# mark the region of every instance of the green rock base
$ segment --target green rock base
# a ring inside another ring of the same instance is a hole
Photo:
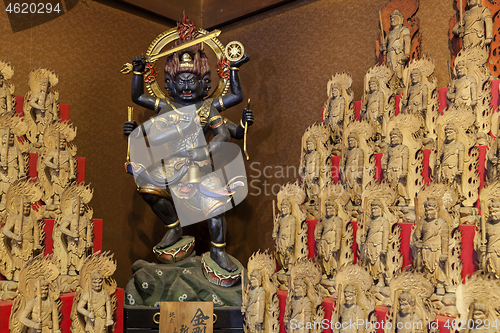
[[[132,267],[133,273],[127,284],[125,291],[125,305],[150,306],[155,306],[159,307],[160,302],[165,301],[210,301],[214,303],[214,307],[229,306],[242,306],[241,284],[231,287],[223,287],[212,284],[207,280],[203,274],[201,264],[201,257],[193,255],[181,261],[171,264],[166,264],[150,263],[143,260],[136,261]]]

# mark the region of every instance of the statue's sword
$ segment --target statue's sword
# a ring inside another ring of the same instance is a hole
[[[203,42],[217,37],[220,35],[221,31],[216,29],[211,33],[202,36],[180,45],[169,50],[152,56],[146,57],[146,62],[153,62],[160,58],[164,57],[192,46]],[[129,63],[127,63],[122,66],[121,73],[126,74],[130,73],[134,67]]]

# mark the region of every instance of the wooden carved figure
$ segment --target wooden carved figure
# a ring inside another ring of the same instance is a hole
[[[375,299],[369,290],[372,286],[373,280],[369,272],[357,265],[349,264],[340,268],[336,277],[336,288],[338,296],[334,313],[332,315],[332,322],[342,322],[340,330],[338,328],[333,332],[351,333],[370,332],[374,320],[368,316],[375,308]],[[357,323],[354,326],[349,323]],[[362,325],[357,324],[362,322]]]
[[[345,152],[345,157],[343,157],[343,167],[342,180],[348,189],[351,199],[352,205],[359,206],[361,203],[360,197],[364,187],[369,182],[371,173],[373,166],[370,162],[370,157],[374,151],[372,139],[374,131],[372,127],[368,122],[363,120],[350,123],[346,128],[347,148]]]
[[[41,211],[35,211],[31,206],[40,200],[42,193],[39,187],[28,179],[22,179],[13,183],[10,187],[7,193],[6,206],[6,222],[2,229],[0,236],[1,269],[3,270],[2,274],[9,280],[19,281],[19,276],[21,269],[30,258],[42,251],[43,233],[43,222],[38,220],[41,218]]]
[[[500,191],[500,180],[495,180],[494,182],[490,183],[482,189],[480,194],[481,212],[481,218],[480,233],[476,237],[476,250],[479,250],[480,268],[485,272],[494,274],[497,278],[500,277]]]
[[[450,86],[447,92],[447,97],[450,103],[458,105],[472,106],[476,105],[478,100],[477,91],[478,89],[476,80],[473,76],[467,75],[467,66],[465,61],[459,61],[456,65],[455,69],[456,73],[456,78],[450,82]]]
[[[27,127],[22,117],[18,114],[12,112],[0,114],[0,188],[0,194],[1,198],[0,205],[0,211],[4,211],[5,207],[6,194],[10,184],[26,175],[26,160],[28,156],[22,155],[29,148],[29,144],[22,144],[22,140],[18,140],[27,132]]]
[[[477,48],[473,48],[460,51],[455,59],[457,78],[453,80],[451,85],[456,92],[454,106],[458,106],[474,112],[476,120],[475,123],[475,129],[479,132],[489,134],[491,130],[492,118],[495,112],[491,105],[492,97],[492,87],[490,70],[487,64],[488,54]]]
[[[422,72],[416,68],[411,71],[410,75],[411,81],[410,85],[407,91],[409,93],[404,97],[402,101],[403,106],[402,113],[411,113],[420,115],[424,118],[427,110],[428,96],[428,89],[426,84],[422,83]]]
[[[14,85],[9,81],[12,77],[14,73],[14,70],[10,63],[4,60],[0,60],[0,114],[9,113],[13,111],[14,107],[15,97],[13,96],[14,90]]]
[[[386,257],[390,230],[390,223],[383,215],[384,206],[380,200],[375,199],[370,202],[371,213],[360,239],[362,246],[362,256],[364,264],[368,266],[372,275],[375,280],[378,280],[378,286],[384,286],[385,276]]]
[[[68,122],[53,122],[44,130],[44,144],[45,150],[38,160],[37,167],[39,181],[44,190],[44,201],[47,205],[46,210],[46,217],[50,217],[55,218],[60,212],[59,206],[62,193],[66,187],[72,181],[76,179],[76,169],[74,157],[76,153],[76,147],[69,145],[69,142],[73,140],[76,135],[76,131]]]
[[[412,206],[413,202],[411,200],[420,189],[423,181],[422,176],[423,165],[421,161],[423,159],[421,151],[422,146],[421,129],[422,119],[419,115],[411,114],[402,114],[392,118],[389,122],[387,127],[390,132],[390,143],[383,157],[381,162],[384,173],[384,178],[398,193],[397,204],[404,206]]]
[[[390,290],[391,309],[386,314],[385,321],[392,324],[385,326],[385,333],[397,332],[398,333],[422,333],[427,332],[428,324],[436,319],[437,310],[430,301],[434,288],[431,282],[421,273],[407,271],[400,274],[399,276],[392,280],[389,286]]]
[[[284,321],[287,332],[314,333],[322,332],[321,323],[324,316],[324,310],[321,305],[322,301],[322,297],[318,289],[321,278],[321,268],[310,260],[303,259],[296,262],[291,269],[290,280],[291,282],[288,290],[287,301],[285,309]]]
[[[400,237],[399,239],[400,229],[397,224],[398,220],[397,216],[393,214],[392,210],[397,198],[397,189],[392,187],[386,182],[379,183],[375,181],[371,181],[365,188],[362,195],[362,213],[358,218],[358,230],[356,236],[356,241],[360,249],[360,262],[370,270],[375,280],[378,280],[378,286],[383,287],[391,280],[395,272],[401,269],[402,263],[402,256],[399,251]],[[373,201],[376,205],[371,205]]]
[[[362,190],[364,171],[365,159],[364,152],[359,146],[359,138],[357,134],[352,132],[348,135],[347,142],[348,140],[348,145],[344,160],[344,166],[345,180],[350,191],[353,204],[359,204],[359,197]]]
[[[148,143],[169,149],[170,154],[159,160],[152,161],[153,166],[141,168],[140,163],[128,166],[128,172],[137,176],[140,194],[167,227],[167,232],[153,250],[159,258],[172,257],[170,250],[175,250],[184,245],[186,237],[182,239],[182,230],[179,219],[184,219],[186,214],[174,208],[173,201],[184,201],[194,208],[190,213],[196,214],[198,220],[208,220],[212,245],[207,256],[206,266],[213,265],[210,269],[217,270],[218,278],[206,270],[206,276],[215,283],[220,283],[220,275],[229,273],[233,278],[230,283],[240,278],[237,271],[240,267],[234,258],[229,257],[226,251],[226,219],[223,211],[228,209],[227,201],[231,193],[226,189],[225,185],[235,188],[237,184],[224,184],[213,172],[205,172],[211,154],[220,151],[231,138],[242,139],[248,128],[254,122],[253,114],[248,108],[244,111],[239,125],[225,121],[219,113],[240,103],[243,99],[243,91],[239,77],[239,68],[251,58],[240,49],[242,57],[225,57],[224,46],[216,39],[202,39],[199,43],[179,49],[150,54],[155,45],[164,48],[171,40],[180,43],[189,42],[209,32],[195,26],[193,21],[185,15],[176,27],[163,33],[155,39],[146,55],[133,58],[132,64],[125,64],[122,73],[133,73],[131,92],[133,102],[155,112],[162,119],[175,114],[174,121],[163,125],[149,121],[140,125],[156,134],[148,136]],[[189,162],[191,171],[200,171],[199,176],[200,181],[193,185],[192,180],[199,180],[187,177],[187,163],[179,173],[181,190],[178,186],[172,187],[172,193],[165,186],[165,180],[158,181],[158,176],[171,178],[176,172],[175,167],[180,161]],[[217,89],[210,95],[210,67],[209,56],[203,49],[203,43],[208,44],[215,53],[217,64],[212,64],[217,70],[219,76]],[[166,55],[164,78],[159,83],[149,69],[158,67],[157,59]],[[211,188],[206,191],[190,192],[193,196],[187,197],[179,191],[189,191],[187,187],[196,188],[201,183],[210,184]],[[124,135],[129,136],[139,125],[131,119],[124,124]],[[197,145],[205,135],[214,134],[210,145]],[[179,121],[178,112],[180,112],[186,121]],[[160,88],[164,81],[167,94]],[[176,141],[165,147],[164,143]],[[185,111],[192,109],[192,115]],[[145,93],[145,85],[150,93]],[[195,117],[200,123],[194,122]]]
[[[453,28],[452,33],[463,39],[462,42],[462,49],[473,48],[482,48],[486,49],[493,40],[493,28],[492,15],[490,11],[487,7],[481,5],[481,0],[467,0],[468,9],[462,15],[462,10],[460,7],[460,18]]]
[[[279,303],[277,295],[278,288],[276,280],[272,277],[275,267],[275,258],[266,251],[264,253],[258,252],[253,254],[250,258],[248,263],[248,267],[250,274],[250,285],[246,286],[242,283],[242,296],[243,300],[242,307],[242,312],[245,316],[245,321],[244,328],[245,332],[266,332],[273,333],[279,331]]]
[[[340,182],[327,188],[323,188],[320,194],[321,202],[321,216],[325,218],[318,222],[315,232],[317,253],[321,261],[321,257],[326,258],[321,264],[323,269],[324,274],[323,279],[335,275],[337,269],[343,265],[352,263],[354,259],[354,253],[352,246],[354,241],[353,232],[353,226],[350,222],[353,214],[354,207],[349,207],[350,193]],[[337,253],[332,253],[330,249],[338,247]],[[337,223],[342,221],[340,232]],[[340,238],[340,242],[337,242]]]
[[[338,205],[333,198],[329,198],[324,204],[326,214],[324,218],[317,223],[315,231],[316,246],[318,254],[319,261],[327,277],[332,278],[335,274],[336,270],[339,266],[338,264],[342,238],[342,234],[344,223],[338,215]]]
[[[49,125],[52,121],[59,121],[58,106],[58,101],[59,93],[53,89],[58,82],[58,77],[54,72],[47,69],[34,69],[30,72],[29,79],[29,91],[25,97],[25,102],[23,109],[29,128],[27,135],[28,140],[31,142],[33,148],[41,148],[43,145],[45,127]]]
[[[45,280],[39,279],[37,284],[34,285],[35,298],[29,301],[20,316],[19,319],[22,324],[29,328],[28,332],[57,333],[61,332],[59,328],[59,314],[56,303],[51,299],[49,297],[49,283]]]
[[[429,273],[432,277],[437,286],[436,293],[439,295],[444,295],[448,279],[446,272],[446,261],[448,260],[449,238],[449,227],[447,222],[438,216],[440,207],[437,201],[429,198],[424,203],[424,218],[420,230],[416,230],[417,248],[421,251],[422,264],[424,271]]]
[[[382,168],[384,171],[384,176],[393,188],[397,189],[399,197],[402,199],[405,205],[409,205],[409,197],[406,190],[408,175],[409,153],[408,147],[403,144],[403,135],[400,129],[394,128],[390,133],[390,144],[385,155],[384,153],[382,164]]]
[[[377,65],[369,69],[365,77],[365,92],[361,109],[361,118],[369,123],[373,128],[374,136],[378,135],[384,138],[387,134],[386,127],[388,119],[394,112],[394,99],[392,95],[392,90],[388,85],[390,80],[393,76],[393,71],[385,65]]]
[[[327,87],[328,99],[324,106],[323,121],[330,131],[330,135],[333,145],[339,147],[343,139],[343,133],[346,125],[353,120],[354,113],[352,101],[353,101],[353,93],[350,89],[352,82],[352,78],[350,74],[346,72],[334,74],[329,81]],[[335,151],[341,151],[338,147]]]
[[[258,270],[253,270],[250,274],[250,284],[248,292],[247,291],[248,303],[244,306],[248,307],[243,312],[247,314],[245,317],[245,323],[247,328],[247,332],[254,332],[261,333],[264,326],[264,320],[266,300],[266,294],[265,290],[262,286],[262,281],[263,277],[261,272]]]
[[[95,254],[87,258],[82,266],[80,273],[79,285],[74,298],[71,313],[71,332],[76,333],[103,333],[108,332],[108,327],[112,332],[114,323],[113,316],[116,309],[116,297],[113,295],[116,289],[116,282],[110,277],[116,269],[116,263],[108,252],[101,254]]]
[[[329,136],[329,128],[319,124],[314,124],[307,129],[304,134],[302,140],[303,150],[302,148],[301,163],[301,175],[303,178],[303,182],[306,192],[308,198],[311,198],[315,194],[319,193],[320,188],[320,173],[321,167],[326,165],[327,160],[330,155],[331,150],[327,147],[327,143]]]
[[[272,235],[276,245],[276,253],[279,262],[284,271],[288,271],[293,263],[298,259],[307,257],[307,248],[306,244],[307,238],[307,225],[305,221],[305,215],[300,208],[300,204],[305,200],[305,194],[301,188],[296,183],[284,185],[278,194],[278,206],[281,212],[279,216],[275,217],[273,233]]]
[[[438,132],[437,149],[437,156],[434,175],[434,179],[442,183],[451,184],[452,187],[457,189],[463,206],[470,207],[474,205],[478,199],[479,181],[479,174],[477,174],[479,150],[475,147],[476,141],[475,129],[474,125],[475,121],[475,117],[473,113],[464,109],[451,107],[441,115],[438,116],[437,123]]]
[[[458,324],[459,332],[464,332],[475,333],[484,332],[489,333],[498,332],[499,328],[499,320],[497,311],[500,300],[500,287],[498,284],[498,279],[492,275],[485,275],[478,271],[471,275],[471,277],[466,279],[465,283],[458,285],[457,290],[456,305],[459,315],[457,319],[460,323]],[[465,320],[465,325],[462,324]]]
[[[28,261],[21,271],[19,282],[19,294],[14,300],[9,321],[9,326],[10,332],[21,333],[29,332],[32,333],[61,333],[59,322],[60,318],[59,310],[62,303],[59,300],[59,291],[54,282],[59,274],[56,261],[50,257],[44,257],[40,255]]]
[[[386,57],[387,61],[390,65],[395,74],[398,79],[402,80],[402,71],[409,59],[411,46],[411,36],[408,27],[403,26],[404,18],[401,12],[397,8],[391,13],[390,17],[391,31],[386,35],[385,44],[381,45],[380,50]]]
[[[493,132],[492,130],[492,134],[497,138],[492,142],[491,147],[488,151],[486,158],[486,166],[485,164],[486,169],[488,182],[493,182],[500,177],[500,139],[498,139],[498,132]]]
[[[435,68],[434,61],[426,56],[420,59],[411,61],[402,73],[404,77],[403,82],[406,88],[404,91],[400,109],[402,114],[408,113],[417,116],[421,122],[422,133],[429,137],[436,138],[435,127],[436,115],[439,105],[438,98],[438,94],[436,90],[437,84],[437,79],[432,76]]]
[[[61,261],[61,275],[77,275],[86,257],[93,252],[93,245],[92,238],[93,234],[92,211],[88,204],[92,197],[93,192],[89,185],[72,183],[64,191],[61,197],[61,215],[56,219],[52,237],[54,246],[53,251]]]

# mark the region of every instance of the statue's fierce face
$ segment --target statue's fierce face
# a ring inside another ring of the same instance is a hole
[[[380,207],[377,205],[371,205],[371,211],[372,217],[376,218],[377,217],[381,216],[381,207]]]
[[[479,5],[481,0],[468,0],[467,3],[469,7],[474,7],[478,5]]]
[[[432,205],[429,205],[425,207],[425,215],[426,219],[431,220],[437,219],[438,211],[436,207]]]
[[[175,87],[175,94],[181,101],[188,102],[192,102],[190,103],[197,102],[201,97],[201,88],[200,81],[194,74],[190,73],[181,73],[176,76],[174,85]]]
[[[500,207],[497,202],[496,204],[494,204],[490,205],[489,210],[490,215],[491,219],[496,221],[500,221]]]
[[[325,205],[326,215],[329,216],[333,216],[337,215],[336,207],[335,206],[333,202],[327,201]]]
[[[25,216],[29,216],[31,211],[31,204],[29,202],[25,202],[23,208],[23,213]]]
[[[403,24],[403,23],[399,15],[393,13],[393,14],[390,15],[390,19],[391,27],[395,27]]]
[[[412,307],[410,303],[405,299],[400,299],[399,303],[399,307],[400,311],[403,315],[411,314],[412,312]]]
[[[291,214],[291,210],[290,203],[287,201],[283,200],[281,204],[281,210],[282,214],[286,216],[287,215]]]
[[[445,131],[445,139],[448,141],[452,141],[456,140],[456,134],[454,130],[452,129],[447,128]]]

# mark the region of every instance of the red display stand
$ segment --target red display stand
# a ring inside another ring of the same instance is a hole
[[[70,317],[73,300],[75,293],[67,293],[65,294],[61,294],[60,297],[62,304],[60,311],[62,318],[60,325],[61,333],[70,333],[71,321]],[[114,319],[116,323],[115,330],[114,332],[123,332],[123,315],[124,293],[124,289],[118,287],[114,295],[118,298],[116,303],[117,307]],[[8,333],[9,329],[8,325],[11,312],[11,308],[13,303],[12,301],[0,301],[0,333]]]

